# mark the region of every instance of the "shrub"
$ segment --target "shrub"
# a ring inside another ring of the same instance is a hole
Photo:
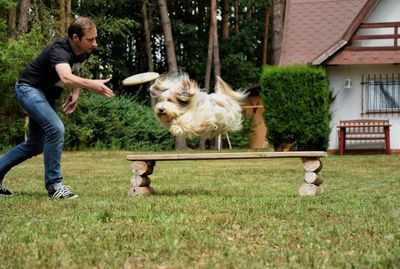
[[[21,112],[21,114],[13,120],[8,120],[3,117],[0,117],[0,141],[2,141],[0,145],[0,152],[3,152],[10,149],[12,147],[24,141],[25,128],[24,125],[24,116]]]
[[[301,65],[286,67],[274,67],[268,66],[264,67],[261,77],[261,92],[266,109],[264,113],[265,120],[268,127],[268,132],[267,136],[269,141],[275,148],[283,144],[296,144],[297,150],[326,150],[329,139],[329,121],[330,117],[329,112],[330,98],[328,80],[325,71],[319,67],[313,67]]]
[[[65,148],[70,150],[88,148],[106,148],[117,149],[140,150],[172,150],[174,143],[174,139],[165,129],[161,128],[156,120],[150,107],[144,106],[126,96],[119,96],[109,99],[90,93],[81,96],[77,109],[71,116],[61,115],[66,130],[65,141]]]
[[[22,36],[17,39],[12,38],[0,37],[0,117],[0,150],[3,151],[23,141],[24,139],[24,114],[22,109],[15,96],[15,84],[18,78],[19,74],[30,61],[39,53],[41,48],[46,44],[43,36],[38,27],[34,27],[31,32]],[[6,29],[4,24],[0,20],[0,32]]]

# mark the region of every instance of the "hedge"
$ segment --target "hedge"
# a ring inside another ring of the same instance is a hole
[[[284,144],[289,144],[294,145],[294,149],[301,150],[326,150],[328,146],[330,129],[329,126],[330,116],[329,112],[330,100],[329,84],[326,73],[323,68],[304,65],[296,65],[287,67],[267,66],[264,67],[260,78],[261,92],[265,107],[264,117],[268,129],[267,140],[276,148]]]

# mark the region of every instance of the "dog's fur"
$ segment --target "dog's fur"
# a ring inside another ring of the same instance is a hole
[[[186,73],[176,73],[171,75],[164,75],[155,81],[150,87],[151,96],[155,100],[154,111],[162,126],[168,129],[174,136],[191,137],[195,136],[208,137],[214,137],[220,135],[224,135],[232,131],[238,131],[241,127],[243,118],[240,103],[246,99],[247,95],[244,91],[234,91],[218,76],[215,88],[215,93],[208,94],[201,90],[196,82],[190,79]]]

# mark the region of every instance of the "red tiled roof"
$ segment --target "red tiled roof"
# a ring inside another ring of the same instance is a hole
[[[283,38],[280,61],[280,65],[288,65],[297,63],[314,64],[320,64],[346,44],[350,37],[349,32],[357,30],[353,28],[355,23],[359,24],[362,21],[357,21],[362,10],[367,6],[376,1],[370,0],[287,0]]]
[[[357,51],[351,51],[343,50],[332,57],[325,62],[328,65],[335,65],[358,64],[396,64],[400,63],[400,50],[379,50]]]

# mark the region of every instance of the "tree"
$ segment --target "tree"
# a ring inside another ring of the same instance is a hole
[[[164,33],[165,45],[167,52],[167,56],[169,71],[172,72],[177,72],[178,70],[175,49],[171,27],[171,23],[169,17],[168,11],[167,4],[166,0],[159,0],[160,13],[163,31]]]
[[[69,26],[71,23],[72,22],[71,17],[71,0],[59,0],[59,3],[60,7],[59,12],[60,34],[65,35]]]
[[[218,38],[217,16],[217,0],[211,0],[210,7],[211,7],[210,12],[210,33],[209,35],[212,41],[210,42],[209,40],[209,45],[212,45],[212,53],[214,72],[214,77],[216,82],[216,76],[220,76],[221,72],[219,53]],[[215,148],[218,144],[218,142],[220,137],[213,139]],[[203,140],[200,146],[200,147],[204,147],[203,142]],[[210,69],[208,66],[207,71]]]
[[[222,39],[227,39],[229,38],[230,28],[230,21],[229,23],[230,17],[230,7],[229,0],[223,0],[222,3]]]
[[[168,66],[170,72],[177,72],[178,70],[176,56],[175,51],[175,47],[173,39],[170,20],[169,18],[167,5],[166,0],[159,0],[160,13],[164,35],[165,40],[165,44],[167,52]],[[176,137],[175,142],[175,149],[183,149],[187,147],[186,143],[186,139],[182,137]]]
[[[274,64],[278,64],[279,62],[281,50],[282,41],[283,33],[284,13],[286,0],[273,0],[273,62]]]
[[[145,35],[146,51],[148,66],[148,70],[150,71],[154,71],[154,64],[152,59],[151,40],[151,25],[148,16],[148,11],[147,7],[149,1],[145,0],[143,2],[142,10],[143,22],[143,27]]]
[[[9,34],[11,37],[15,37],[17,33],[17,18],[16,7],[14,7],[8,11],[8,28]]]
[[[235,22],[234,26],[235,34],[238,34],[239,32],[239,7],[238,0],[234,0],[234,9],[235,17],[234,15]]]
[[[18,19],[18,25],[17,29],[19,33],[26,33],[28,30],[29,13],[30,5],[30,0],[22,0],[20,7],[20,11]]]
[[[210,12],[212,28],[211,26],[209,30],[212,30],[213,40],[213,58],[214,70],[215,78],[221,75],[221,70],[219,53],[218,38],[217,16],[217,11],[216,13],[217,7],[217,0],[211,0],[211,14]]]
[[[264,32],[263,36],[263,40],[262,59],[262,65],[264,65],[268,63],[268,49],[269,41],[268,43],[269,37],[269,30],[271,15],[271,8],[267,8],[266,12],[265,13]]]

